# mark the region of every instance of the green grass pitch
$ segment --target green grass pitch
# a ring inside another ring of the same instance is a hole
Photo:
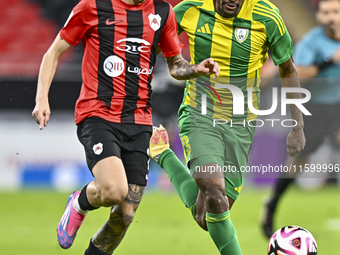
[[[91,237],[107,219],[109,215],[109,209],[103,208],[89,214],[79,231],[72,247],[68,250],[64,250],[59,247],[56,236],[56,228],[59,220],[63,213],[68,194],[42,190],[38,191],[26,191],[10,193],[4,192],[0,193],[0,254],[9,255],[61,255],[65,254],[82,255]],[[134,221],[121,244],[114,254],[121,255],[171,255],[175,254],[192,255],[219,254],[208,234],[199,228],[192,219],[190,213],[183,205],[175,193],[168,193],[146,192]],[[340,189],[336,187],[327,187],[316,191],[306,191],[295,188],[290,189],[282,200],[277,217],[276,228],[293,224],[303,226],[312,232],[317,241],[320,255],[325,254],[339,254],[340,226]],[[259,227],[259,218],[263,197],[268,194],[268,190],[257,190],[248,188],[243,190],[237,202],[231,212],[231,217],[237,231],[242,250],[245,255],[265,255],[268,241],[263,235]]]

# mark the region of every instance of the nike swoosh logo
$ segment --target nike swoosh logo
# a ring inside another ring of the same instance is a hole
[[[106,21],[106,25],[112,25],[118,23],[123,22],[123,20],[120,20],[110,21],[110,19],[107,19]]]

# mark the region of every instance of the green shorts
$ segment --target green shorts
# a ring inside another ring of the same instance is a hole
[[[243,184],[244,174],[241,169],[247,165],[249,152],[252,145],[255,131],[255,127],[250,127],[247,123],[244,125],[232,125],[226,124],[214,125],[214,118],[196,113],[190,112],[189,106],[185,107],[182,105],[178,122],[180,131],[179,134],[182,144],[186,161],[192,175],[196,171],[203,171],[197,169],[200,167],[210,163],[216,163],[222,168],[213,171],[223,171],[225,179],[226,195],[235,201],[240,193]]]

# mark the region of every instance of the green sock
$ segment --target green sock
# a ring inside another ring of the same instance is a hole
[[[209,233],[215,244],[219,250],[220,254],[225,255],[242,255],[242,251],[238,242],[236,231],[233,224],[230,219],[230,211],[227,211],[221,214],[214,214],[207,212],[206,215],[206,220]]]
[[[191,176],[190,172],[187,169],[177,157],[171,149],[166,149],[160,156],[158,160],[159,165],[166,171],[171,182],[174,186],[178,194],[185,206],[189,208],[194,217],[194,211],[196,201],[198,194],[199,189],[195,181]]]

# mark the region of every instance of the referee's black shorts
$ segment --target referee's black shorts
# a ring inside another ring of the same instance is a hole
[[[147,182],[149,170],[149,141],[152,134],[152,126],[133,124],[113,123],[98,117],[89,117],[78,124],[77,133],[79,141],[83,144],[86,155],[87,164],[92,173],[92,169],[97,162],[107,157],[116,156],[122,160],[125,170],[127,178],[129,184],[135,184],[145,186]]]

